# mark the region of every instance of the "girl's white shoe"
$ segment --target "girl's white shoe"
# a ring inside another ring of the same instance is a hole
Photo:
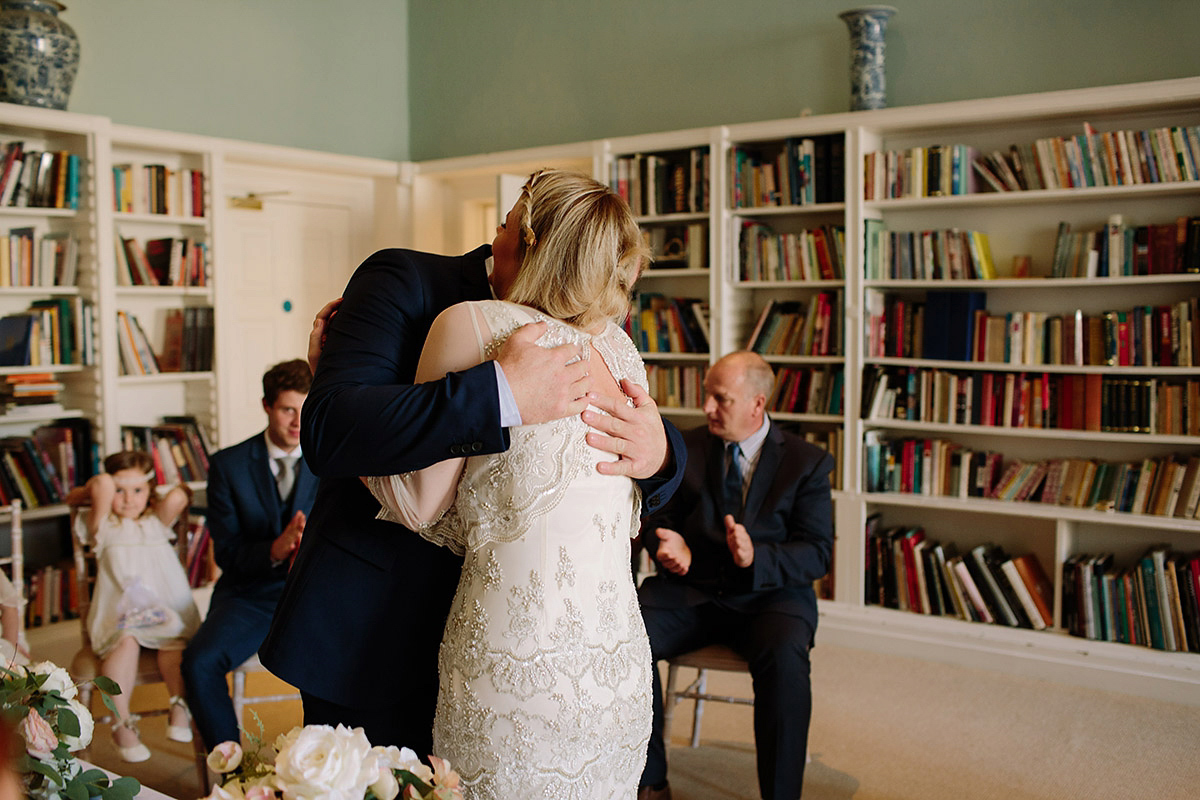
[[[117,722],[113,725],[114,743],[119,756],[124,762],[136,763],[148,760],[151,755],[150,750],[139,740],[135,745],[127,746],[122,746],[116,742],[115,734],[120,728],[124,728],[138,735],[136,723],[140,717],[131,714],[127,718]]]
[[[184,712],[189,723],[184,725],[172,725],[168,722],[166,729],[166,734],[167,738],[173,741],[187,743],[193,741],[193,731],[190,723],[191,717],[190,711],[184,698],[177,696],[170,697],[170,707],[172,711],[177,707],[181,708]]]

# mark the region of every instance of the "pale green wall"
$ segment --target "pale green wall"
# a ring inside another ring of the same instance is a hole
[[[356,155],[401,159],[409,152],[407,85],[407,0],[66,0],[61,18],[74,28],[81,41],[81,65],[68,109],[108,117],[120,123]]]
[[[409,0],[411,155],[415,160],[638,133],[794,116],[809,107],[815,114],[849,110],[848,31],[836,14],[856,4],[847,0],[512,0],[502,3],[449,0]],[[889,105],[903,105],[1186,76],[1200,74],[1200,3],[1195,0],[894,0],[898,9],[887,34],[887,73]]]
[[[135,125],[392,159],[423,159],[697,126],[847,110],[848,34],[836,14],[854,3],[839,0],[68,0],[63,16],[79,33],[84,57],[69,108]],[[1200,3],[1193,0],[900,0],[887,40],[889,100],[893,106],[1200,74]]]

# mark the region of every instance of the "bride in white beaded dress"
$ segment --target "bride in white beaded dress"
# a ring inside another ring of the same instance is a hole
[[[617,458],[586,444],[587,426],[576,416],[545,424],[510,427],[511,447],[501,454],[456,458],[404,476],[364,479],[384,507],[380,514],[464,555],[464,566],[439,653],[439,691],[434,731],[435,752],[461,774],[467,800],[525,797],[606,800],[635,797],[651,725],[651,656],[630,570],[630,539],[638,530],[641,500],[632,479],[598,473],[596,463]],[[632,342],[616,322],[627,315],[631,289],[649,255],[627,206],[606,187],[582,175],[543,170],[531,176],[493,243],[492,286],[499,300],[464,303],[443,311],[432,327],[416,372],[420,383],[487,360],[517,327],[539,319],[548,323],[542,346],[579,343],[597,393],[625,400],[618,383],[627,378],[646,388],[645,368]]]

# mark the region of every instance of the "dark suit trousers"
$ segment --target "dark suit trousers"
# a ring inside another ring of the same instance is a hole
[[[258,650],[267,635],[283,584],[275,580],[268,585],[234,589],[217,582],[205,620],[184,651],[182,669],[189,706],[205,747],[209,750],[224,741],[240,741],[239,722],[235,715],[226,676]]]
[[[760,790],[763,800],[794,800],[801,796],[811,710],[810,651],[814,631],[803,618],[771,612],[750,614],[732,610],[716,601],[685,608],[642,607],[655,663],[712,643],[723,643],[741,655],[750,665],[754,694],[754,727]],[[660,785],[667,780],[666,747],[663,728],[663,695],[658,669],[653,670],[653,724],[646,765],[640,785]]]

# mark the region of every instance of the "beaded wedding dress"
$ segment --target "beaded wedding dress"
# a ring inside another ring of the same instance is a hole
[[[586,444],[587,426],[576,416],[551,423],[513,428],[506,453],[467,458],[453,505],[434,523],[418,526],[422,536],[464,554],[464,566],[439,653],[440,686],[434,732],[435,754],[447,759],[463,778],[465,800],[508,800],[514,797],[581,800],[634,799],[644,762],[651,721],[651,656],[631,574],[630,539],[638,531],[640,497],[631,479],[599,474],[596,463],[615,458]],[[617,382],[626,377],[646,387],[645,367],[627,335],[613,323],[594,337],[551,319],[543,346],[580,342],[586,358],[601,358]],[[523,323],[546,317],[525,307],[497,300],[470,304],[482,358],[491,358],[508,335]],[[385,505],[380,517],[400,521],[391,513],[405,490],[396,477],[368,481]]]

